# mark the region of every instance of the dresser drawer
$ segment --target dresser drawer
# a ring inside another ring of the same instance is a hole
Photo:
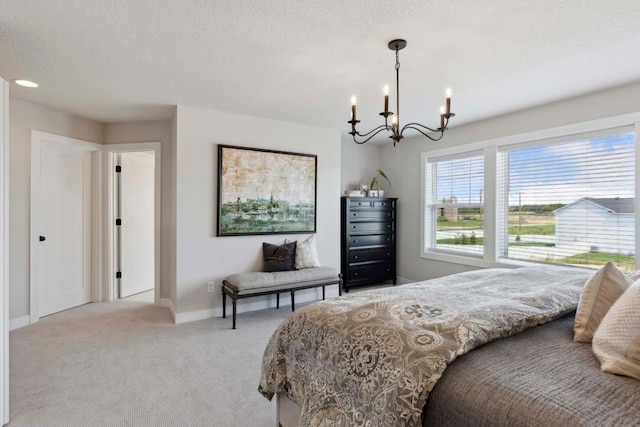
[[[391,260],[392,251],[391,246],[387,248],[370,249],[360,250],[353,250],[349,252],[349,263],[357,263],[373,261],[387,261]]]
[[[390,233],[393,228],[392,222],[351,222],[348,226],[348,230],[350,234],[359,233]]]
[[[375,280],[379,279],[381,281],[387,280],[393,273],[391,263],[379,263],[362,266],[352,266],[349,270],[349,275],[348,279],[352,281],[361,280]]]
[[[373,206],[374,208],[383,209],[392,209],[394,203],[388,200],[381,200],[379,201],[373,201]]]
[[[349,199],[351,200],[348,200],[350,210],[351,209],[369,209],[373,206],[373,202],[369,200]]]
[[[379,246],[386,245],[390,245],[392,241],[392,236],[387,234],[383,234],[381,235],[355,236],[350,236],[348,242],[349,247]]]
[[[385,220],[391,220],[393,217],[393,211],[375,210],[360,210],[350,212],[349,217],[349,222],[368,221],[373,221],[378,220],[382,221]]]

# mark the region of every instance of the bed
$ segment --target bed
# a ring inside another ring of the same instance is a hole
[[[592,273],[581,269],[535,267],[512,270],[494,269],[468,273],[389,289],[364,292],[307,307],[283,323],[274,334],[265,353],[260,390],[267,398],[277,394],[280,425],[284,427],[291,425],[330,425],[527,426],[640,425],[640,381],[602,373],[589,345],[572,342],[572,317],[584,283]],[[441,338],[435,339],[431,332],[438,332]],[[354,336],[361,342],[354,346]]]

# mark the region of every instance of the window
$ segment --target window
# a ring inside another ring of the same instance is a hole
[[[423,153],[424,203],[422,257],[486,267],[507,263],[538,262],[598,268],[609,260],[628,273],[636,269],[636,224],[639,213],[636,208],[636,132],[634,126],[619,127],[629,118],[622,117],[583,124],[585,133],[577,134],[578,125],[566,127],[566,137],[561,128]],[[618,123],[615,127],[605,124]]]
[[[431,185],[427,207],[430,235],[429,240],[433,249],[452,252],[459,252],[477,255],[483,255],[484,211],[483,197],[484,187],[484,156],[481,152],[466,154],[461,157],[435,158],[428,160],[426,167],[426,185]]]
[[[610,260],[624,271],[633,271],[635,267],[634,199],[635,191],[635,136],[633,132],[617,132],[609,131],[603,134],[592,134],[559,142],[550,141],[514,147],[500,147],[498,155],[498,182],[507,184],[498,188],[500,203],[498,207],[500,256],[521,260],[590,266],[596,268]]]

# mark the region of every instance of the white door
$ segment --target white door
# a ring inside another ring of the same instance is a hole
[[[155,161],[153,152],[126,152],[120,154],[119,164],[121,168],[119,175],[119,217],[122,223],[119,227],[120,235],[120,277],[119,297],[122,298],[153,289],[155,284],[154,251],[155,247],[154,232],[155,221],[154,204],[154,193]]]
[[[45,143],[40,147],[40,172],[38,226],[37,225],[38,241],[34,243],[38,252],[39,316],[43,316],[91,302],[91,153],[88,151]]]

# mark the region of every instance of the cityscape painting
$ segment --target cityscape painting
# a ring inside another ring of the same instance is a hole
[[[264,234],[278,234],[307,233],[316,231],[316,210],[317,156],[313,155],[222,145],[218,145],[218,213],[217,236],[230,236]]]

